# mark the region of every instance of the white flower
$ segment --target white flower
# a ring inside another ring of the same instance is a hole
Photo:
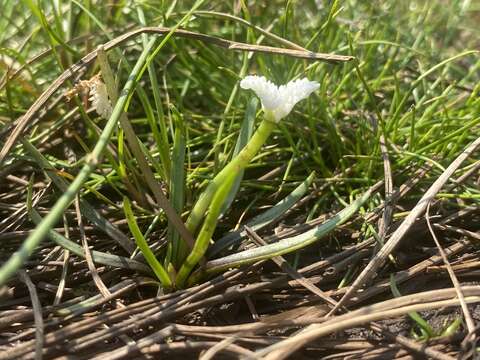
[[[285,85],[277,86],[262,76],[252,75],[254,76],[246,76],[240,83],[241,88],[253,90],[260,99],[264,110],[266,113],[270,113],[274,120],[278,122],[290,113],[295,104],[306,98],[320,86],[318,82],[310,81],[305,78],[291,81]]]
[[[106,86],[99,78],[95,78],[90,85],[90,93],[92,104],[98,114],[105,119],[109,119],[112,112],[112,106],[109,99],[107,90]]]

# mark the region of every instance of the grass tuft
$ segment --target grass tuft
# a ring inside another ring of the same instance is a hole
[[[479,3],[467,0],[437,1],[224,1],[212,0],[117,2],[25,0],[19,3],[0,1],[0,309],[8,319],[0,324],[0,333],[10,345],[2,359],[43,354],[28,342],[35,320],[46,331],[35,334],[46,356],[63,355],[62,340],[83,358],[104,355],[99,342],[113,348],[112,358],[138,355],[115,339],[137,344],[145,354],[166,349],[171,352],[210,347],[217,338],[232,338],[231,324],[239,324],[246,333],[255,333],[265,342],[242,335],[242,341],[211,349],[205,358],[218,350],[245,357],[283,358],[298,346],[306,357],[343,356],[341,340],[322,343],[325,348],[306,345],[317,337],[347,329],[371,331],[357,349],[381,335],[378,354],[362,348],[365,355],[393,357],[400,347],[428,357],[463,356],[474,351],[472,306],[480,301],[478,289],[469,286],[462,295],[463,283],[478,275],[478,191],[480,103]],[[240,80],[255,73],[281,85],[302,77],[318,83],[320,88],[299,104],[277,125],[253,92],[240,89]],[[292,313],[319,299],[309,292],[310,283],[332,298],[325,311],[306,318]],[[233,303],[240,308],[238,316],[212,329],[208,308]],[[105,82],[110,104],[98,115],[90,98],[97,81]],[[273,338],[268,331],[286,331],[289,320],[296,326],[318,323],[308,331],[297,333],[290,339]],[[407,326],[396,332],[382,322],[382,311],[404,319]],[[437,313],[427,312],[443,305],[462,308],[436,324]],[[205,331],[187,327],[186,311],[198,311]],[[293,271],[279,275],[270,260],[282,255]],[[83,334],[70,327],[85,312],[92,314]],[[411,292],[421,291],[436,297],[410,304]],[[96,324],[109,310],[114,311],[107,330]],[[450,337],[433,346],[416,346],[429,338]],[[444,265],[431,234],[449,257]],[[92,248],[88,262],[80,238]],[[459,278],[454,289],[445,269]],[[85,218],[84,230],[75,226],[76,218]],[[268,322],[261,319],[281,314],[284,318]],[[323,316],[338,316],[342,323],[333,319],[316,321]],[[11,331],[1,332],[7,322],[14,324]],[[251,240],[252,232],[262,237],[262,242]],[[351,320],[342,311],[353,309]],[[98,272],[93,280],[88,266]],[[78,215],[72,202],[78,197]],[[18,307],[31,308],[17,315]],[[165,320],[175,325],[163,327]]]

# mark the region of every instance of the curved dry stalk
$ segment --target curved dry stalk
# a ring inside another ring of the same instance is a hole
[[[465,160],[473,153],[480,144],[480,136],[468,146],[447,168],[422,197],[390,238],[360,274],[349,288],[337,305],[331,312],[331,314],[335,313],[340,307],[344,306],[347,300],[351,298],[355,293],[359,289],[371,278],[375,275],[377,271],[391,253],[397,246],[411,227],[417,220],[417,219],[425,210],[428,204],[440,190],[461,164]]]
[[[19,273],[20,278],[26,285],[28,289],[30,296],[33,310],[34,314],[35,328],[35,360],[42,360],[42,350],[44,342],[44,324],[42,312],[42,307],[34,284],[31,279],[26,272],[22,270]]]
[[[216,345],[218,343],[211,341],[188,341],[183,342],[182,341],[159,344],[154,344],[150,346],[143,349],[142,352],[144,354],[154,354],[163,351],[183,351],[188,353],[186,354],[191,354],[192,350],[199,350],[211,348],[211,347]],[[223,348],[223,352],[226,352],[237,358],[242,355],[247,356],[251,356],[252,352],[244,348],[234,344],[229,344]]]
[[[276,41],[284,45],[300,51],[308,51],[307,49],[286,39],[279,36],[256,25],[242,18],[227,13],[212,11],[206,11],[198,10],[193,13],[198,16],[210,16],[214,17],[214,16],[231,20],[251,28],[254,29],[266,37]]]
[[[465,302],[464,296],[461,289],[461,286],[451,266],[446,254],[439,241],[434,231],[431,223],[430,218],[429,212],[431,203],[429,202],[427,206],[425,217],[426,219],[428,228],[435,243],[442,258],[442,260],[446,267],[448,273],[453,285],[456,290],[458,298],[460,302],[461,308],[463,312],[468,331],[468,333],[473,333],[475,330],[475,324]]]
[[[235,342],[236,338],[236,335],[225,338],[209,348],[206,352],[202,354],[199,360],[210,360],[215,358],[215,356],[223,350],[227,348]],[[253,355],[253,351],[250,354],[246,353],[243,354],[249,356]]]
[[[446,307],[458,306],[460,303],[458,299],[452,299],[456,294],[456,289],[450,288],[419,293],[389,300],[362,308],[343,315],[331,318],[327,321],[316,325],[312,325],[297,335],[282,341],[256,352],[255,357],[262,357],[267,360],[279,360],[284,359],[311,341],[331,333],[374,321],[406,314],[412,311],[421,311]],[[465,301],[468,303],[476,303],[480,302],[480,286],[461,287],[466,296]]]

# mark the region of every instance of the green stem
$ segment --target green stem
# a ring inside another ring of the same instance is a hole
[[[221,170],[209,184],[196,203],[189,216],[186,223],[187,228],[193,235],[199,225],[213,197],[221,185],[229,175],[238,173],[241,170],[246,167],[246,166],[256,154],[269,136],[277,124],[266,117],[261,123],[246,146],[242,150],[234,159]],[[267,112],[265,115],[268,116]]]
[[[81,189],[84,183],[96,167],[100,160],[101,156],[107,145],[127,102],[128,97],[134,88],[137,76],[141,70],[148,56],[157,39],[152,39],[140,56],[125,85],[121,95],[113,110],[112,114],[106,124],[91,154],[87,156],[85,164],[69,187],[58,200],[44,219],[40,222],[32,233],[27,238],[22,245],[3,265],[0,269],[0,286],[4,284],[23,264],[33,251],[55,225]]]
[[[177,288],[183,288],[188,276],[194,267],[204,255],[209,245],[210,240],[213,234],[217,224],[219,216],[222,210],[225,201],[231,189],[236,178],[236,173],[230,173],[225,180],[222,185],[214,195],[210,205],[208,214],[203,224],[195,243],[195,245],[180,269],[176,279],[176,284]]]

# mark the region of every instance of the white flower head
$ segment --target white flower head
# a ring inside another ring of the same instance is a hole
[[[108,120],[112,112],[112,106],[108,96],[106,85],[97,77],[90,83],[90,93],[92,104],[98,114],[103,118]]]
[[[262,76],[251,75],[245,77],[240,83],[240,88],[253,90],[260,99],[265,112],[271,113],[275,121],[278,122],[290,113],[294,106],[300,101],[306,98],[320,86],[318,82],[310,81],[305,78],[292,81],[284,85],[278,86],[273,83]]]

